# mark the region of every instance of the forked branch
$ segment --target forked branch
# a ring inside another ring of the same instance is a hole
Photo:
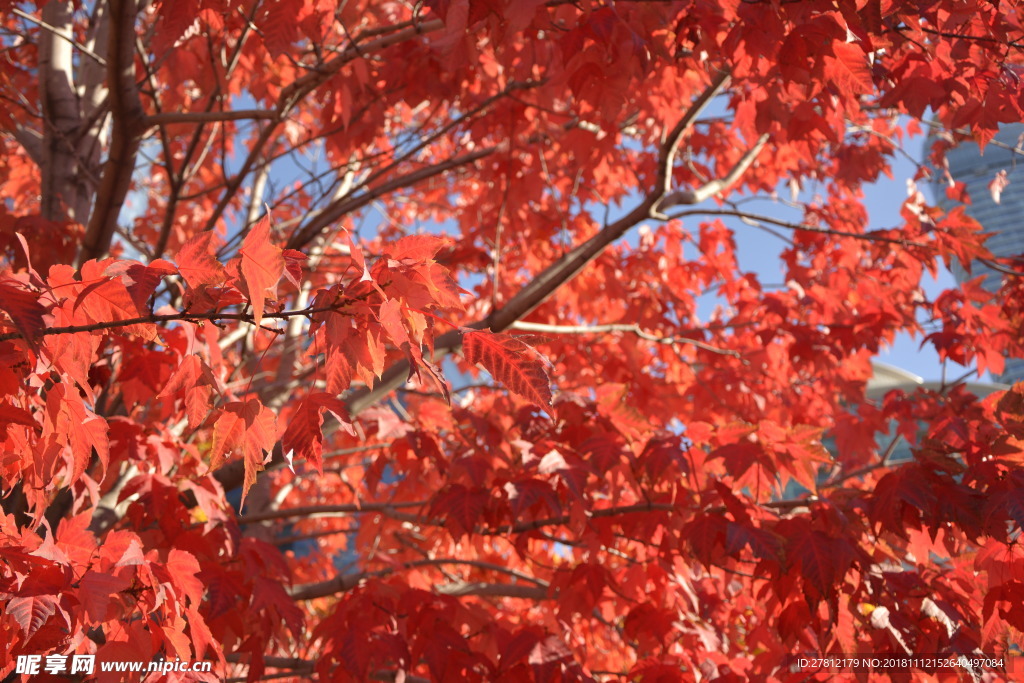
[[[496,332],[504,330],[534,310],[562,286],[578,274],[611,244],[641,222],[656,215],[655,211],[671,182],[671,171],[678,148],[685,133],[714,97],[725,88],[729,80],[728,72],[719,72],[668,135],[659,152],[659,173],[653,190],[633,210],[569,252],[540,273],[501,308],[493,312],[485,318],[469,325],[473,329],[489,329]],[[347,400],[351,413],[355,415],[401,385],[410,374],[407,361],[401,361],[389,369],[375,386],[354,392]],[[461,344],[461,333],[454,330],[435,339],[435,359],[458,349]],[[748,155],[752,159],[744,166],[735,168],[728,178],[737,177],[748,167],[756,154],[753,149]],[[708,196],[728,186],[712,180],[715,189]],[[764,146],[762,141],[756,151]]]
[[[501,308],[484,318],[465,326],[471,329],[489,329],[496,332],[503,331],[535,309],[578,274],[611,244],[644,220],[658,216],[656,209],[661,203],[671,182],[671,169],[682,138],[711,100],[724,89],[729,79],[728,72],[719,72],[667,136],[659,152],[659,173],[654,187],[633,210],[563,256],[540,273]],[[409,376],[408,361],[402,360],[389,367],[375,385],[353,391],[346,399],[350,414],[355,416],[406,382]],[[724,178],[711,181],[704,187],[693,190],[693,197],[710,197],[733,184],[751,164],[763,147],[767,138],[763,137]],[[454,330],[435,338],[433,357],[436,360],[461,348],[462,331]],[[242,483],[243,469],[240,460],[224,466],[214,475],[226,489],[236,488]],[[284,461],[278,447],[268,467],[280,466]],[[325,425],[325,434],[333,428]]]
[[[267,123],[252,146],[238,173],[226,182],[225,192],[204,226],[204,230],[213,230],[230,204],[244,181],[263,154],[264,149],[277,133],[278,128],[287,118],[298,104],[320,86],[327,82],[347,64],[358,58],[431,32],[436,31],[443,27],[443,22],[437,19],[422,22],[408,22],[390,27],[383,31],[375,31],[356,38],[346,49],[281,90],[276,108],[266,117]],[[359,41],[372,37],[364,43]]]
[[[298,232],[288,241],[287,248],[300,249],[316,237],[324,228],[342,217],[371,203],[379,198],[403,188],[410,187],[422,181],[459,167],[471,164],[495,152],[498,147],[487,147],[431,165],[391,179],[356,196],[341,198],[333,202],[318,213]]]
[[[612,332],[624,332],[633,334],[642,339],[661,344],[671,345],[680,344],[689,345],[712,353],[740,358],[740,354],[735,351],[720,348],[692,338],[683,336],[658,336],[642,330],[638,325],[630,324],[565,325],[554,325],[518,321],[510,325],[511,329],[548,334],[572,334],[576,335],[593,334],[600,334]]]
[[[685,190],[679,190],[665,194],[657,204],[655,210],[655,217],[664,218],[664,210],[674,206],[698,204],[724,191],[737,182],[740,178],[754,162],[768,140],[768,135],[764,134],[757,141],[751,149],[746,152],[736,164],[724,177],[710,181],[699,187]]]

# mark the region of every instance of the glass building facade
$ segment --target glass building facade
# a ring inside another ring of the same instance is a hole
[[[982,154],[975,143],[965,143],[947,152],[950,174],[955,181],[964,182],[972,203],[966,207],[966,212],[984,226],[985,232],[994,233],[985,243],[994,256],[1012,256],[1024,253],[1024,124],[1005,125]],[[955,261],[951,270],[958,283],[972,277],[985,276],[984,286],[992,291],[998,290],[1003,274],[979,265],[969,275]],[[999,382],[1010,384],[1024,380],[1024,359],[1007,359],[1005,371],[995,379]],[[1001,170],[1006,172],[1009,183],[1002,191],[999,204],[993,198],[988,186]],[[934,186],[938,203],[948,208],[951,204],[945,194],[946,185],[941,177],[937,177]]]

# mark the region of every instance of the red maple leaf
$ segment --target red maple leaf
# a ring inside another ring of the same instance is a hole
[[[552,403],[552,396],[549,377],[545,360],[537,351],[519,339],[505,334],[474,330],[465,332],[463,336],[463,351],[468,362],[481,365],[497,380],[501,382],[512,392],[536,403],[542,407],[550,407]]]
[[[264,216],[249,232],[243,241],[239,252],[241,261],[240,268],[243,289],[251,302],[255,325],[259,326],[263,315],[267,289],[275,288],[284,271],[285,265],[282,249],[269,243],[270,229],[269,216]]]
[[[355,434],[348,418],[348,409],[344,402],[335,396],[322,392],[315,392],[304,397],[289,418],[282,439],[282,446],[286,458],[297,456],[309,461],[317,470],[322,472],[322,448],[324,437],[321,427],[323,421],[322,414],[325,409],[332,413],[343,428],[351,434]]]
[[[210,399],[216,383],[211,371],[205,361],[195,354],[185,356],[158,396],[162,398],[171,396],[180,391],[184,393],[186,412],[189,428],[194,430],[198,428],[205,419],[211,407]]]
[[[257,472],[263,470],[267,455],[273,450],[277,437],[276,416],[256,398],[251,398],[244,401],[238,401],[227,404],[221,411],[214,426],[211,450],[211,467],[215,468],[221,464],[226,456],[232,453],[238,453],[243,456],[245,476],[243,486],[242,501],[255,481]]]
[[[175,258],[178,271],[191,289],[195,289],[203,285],[218,285],[224,281],[224,268],[214,255],[218,241],[216,235],[211,232],[202,232],[193,237],[180,247]]]
[[[8,314],[24,338],[30,342],[36,339],[45,327],[43,316],[47,311],[39,301],[38,295],[26,289],[21,283],[14,280],[0,281],[0,310]]]

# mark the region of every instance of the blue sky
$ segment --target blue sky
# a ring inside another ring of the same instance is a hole
[[[884,178],[865,189],[865,203],[869,216],[868,230],[901,225],[900,208],[907,195],[907,181],[913,178],[916,171],[915,165],[898,154],[893,164],[893,179]],[[937,353],[929,343],[921,348],[922,336],[912,339],[906,334],[901,334],[892,347],[880,353],[878,360],[903,368],[928,380],[941,380],[942,367]],[[922,282],[927,297],[932,300],[944,290],[958,286],[951,273],[940,262],[938,278],[934,279],[926,273]],[[946,372],[954,377],[962,375],[967,370],[951,362]],[[934,200],[931,187],[919,187],[930,203]],[[916,138],[911,141],[923,146],[922,138]]]

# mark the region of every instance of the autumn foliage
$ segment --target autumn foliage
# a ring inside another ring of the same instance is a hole
[[[545,0],[209,0],[0,2],[0,482],[0,675],[15,681],[19,654],[95,654],[98,660],[211,660],[214,674],[171,674],[169,680],[472,681],[807,681],[840,675],[796,667],[795,653],[1012,654],[1024,643],[1024,384],[980,398],[961,383],[1024,353],[1024,261],[991,257],[984,228],[965,213],[963,185],[945,171],[944,152],[965,139],[989,146],[1000,123],[1024,120],[1022,15],[1015,3],[972,0]],[[873,358],[901,333],[937,349],[947,368],[941,388],[865,396]],[[869,221],[862,191],[905,153],[921,162],[896,226]],[[999,294],[973,281],[931,297],[922,282],[953,260],[1004,274]],[[778,280],[766,282],[738,264],[749,234],[761,228],[779,237]],[[921,669],[857,674],[861,680],[969,680],[978,673]],[[944,208],[933,207],[922,190],[930,182],[950,187]],[[992,192],[1012,192],[1003,173]],[[902,439],[912,456],[892,457]]]

